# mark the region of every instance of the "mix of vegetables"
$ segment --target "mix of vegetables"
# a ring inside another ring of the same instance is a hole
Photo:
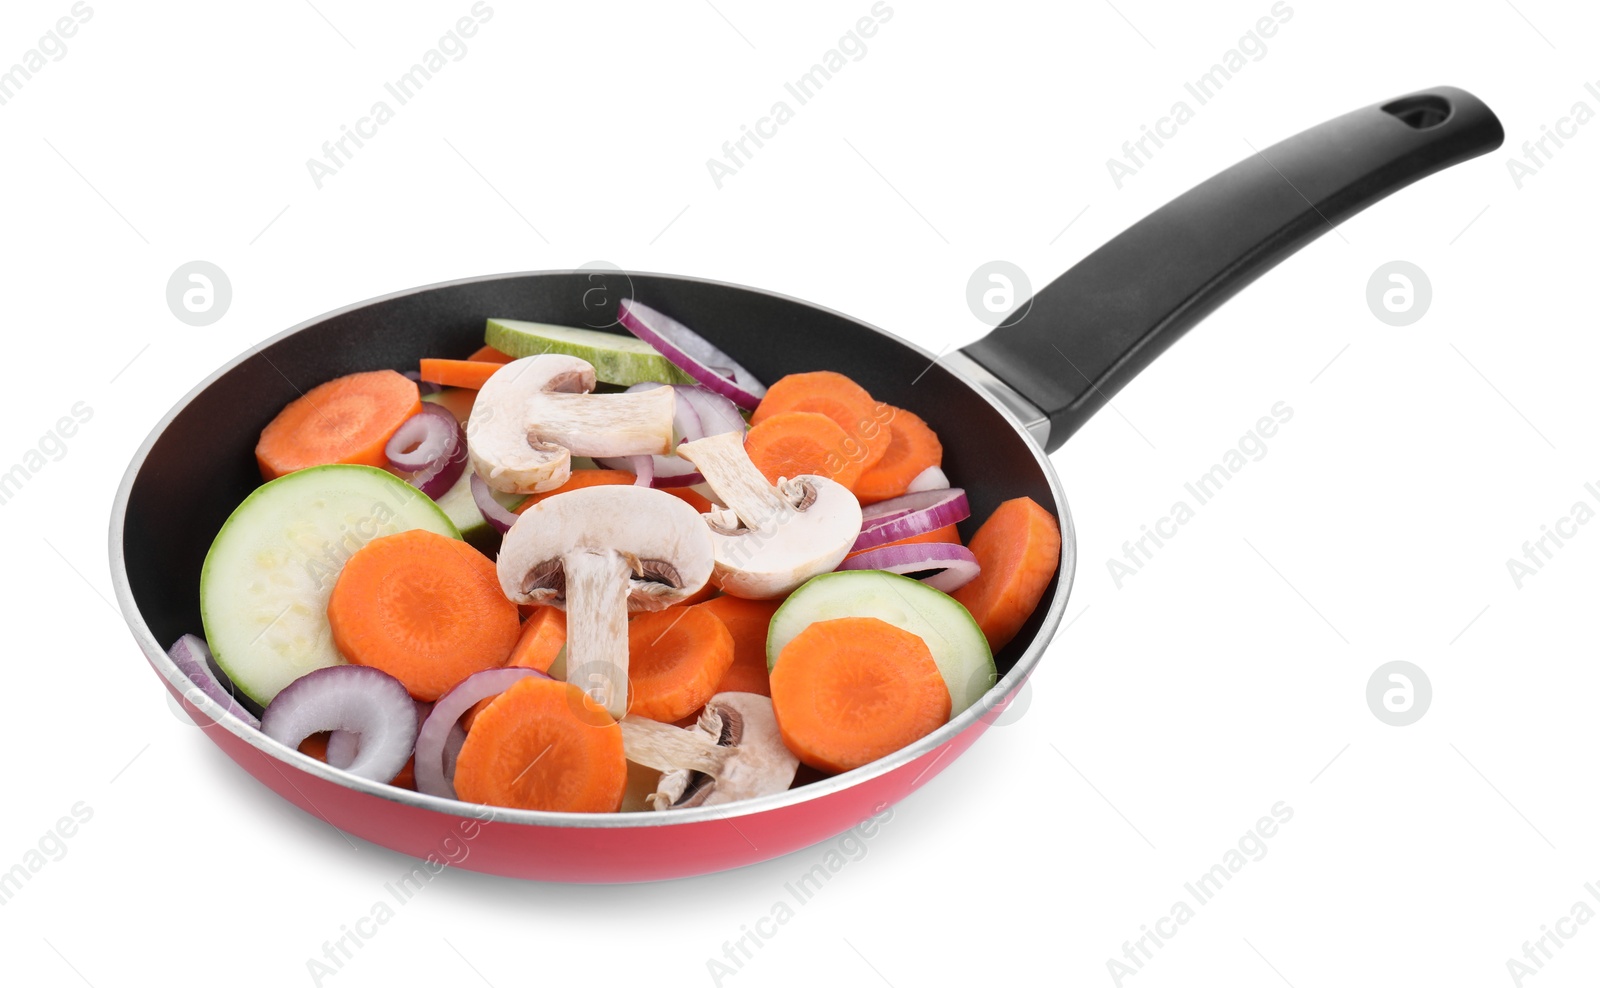
[[[262,432],[255,453],[264,482],[227,518],[204,561],[200,591],[205,639],[186,634],[169,652],[184,674],[251,728],[355,775],[447,798],[524,809],[602,813],[719,804],[790,789],[802,763],[818,774],[850,771],[912,744],[979,700],[995,681],[994,651],[1009,643],[1042,599],[1062,556],[1056,516],[1027,497],[1003,502],[963,546],[956,526],[971,515],[965,492],[949,485],[938,435],[915,413],[879,402],[855,381],[831,370],[791,374],[769,387],[682,323],[633,300],[622,301],[618,321],[632,336],[491,318],[484,347],[462,359],[423,359],[417,371],[369,370],[324,383],[287,405]]]

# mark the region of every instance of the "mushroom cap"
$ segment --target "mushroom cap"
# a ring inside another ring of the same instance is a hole
[[[570,477],[570,452],[555,443],[531,443],[527,407],[531,399],[545,391],[588,393],[597,383],[593,366],[583,359],[559,354],[542,354],[511,361],[494,373],[480,389],[467,423],[468,449],[472,467],[492,489],[510,493],[538,493],[558,488]]]
[[[562,558],[573,552],[617,552],[627,559],[632,569],[628,599],[629,610],[658,610],[685,599],[702,588],[712,573],[714,563],[709,530],[699,513],[687,502],[664,491],[638,486],[599,486],[570,491],[545,498],[522,513],[504,537],[496,567],[504,595],[520,603],[547,603],[566,609]]]
[[[784,791],[791,786],[799,765],[798,758],[783,743],[770,697],[745,692],[725,692],[714,695],[706,704],[699,724],[703,727],[711,723],[714,716],[720,724],[719,745],[735,749],[727,758],[716,778],[675,805],[681,807],[718,805]]]
[[[728,594],[751,599],[767,599],[785,595],[816,574],[833,571],[852,548],[862,527],[862,510],[851,490],[826,477],[806,475],[783,482],[782,488],[806,487],[808,493],[800,499],[800,507],[789,507],[788,502],[758,528],[729,535],[713,522],[709,525],[715,560],[714,583]]]

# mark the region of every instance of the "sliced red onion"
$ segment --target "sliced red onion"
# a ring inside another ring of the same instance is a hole
[[[185,634],[167,650],[169,656],[189,680],[203,693],[224,707],[228,712],[253,728],[259,729],[261,725],[259,720],[239,703],[211,668],[211,654],[206,641],[192,634]]]
[[[460,752],[467,738],[467,732],[459,722],[452,725],[443,747],[443,765],[445,777],[452,785]]]
[[[414,382],[418,385],[420,395],[427,395],[437,393],[443,390],[442,386],[436,383],[424,381],[421,378],[420,371],[415,370],[402,371],[403,375]]]
[[[669,360],[701,384],[744,408],[755,409],[767,388],[743,367],[691,329],[663,314],[631,299],[622,299],[619,308],[618,320],[629,332],[653,346]]]
[[[935,589],[950,593],[976,578],[980,570],[976,557],[969,549],[955,543],[921,543],[905,545],[884,546],[849,557],[839,566],[839,570],[880,570],[903,575],[928,574],[915,577]]]
[[[266,708],[262,718],[262,732],[293,750],[308,736],[323,731],[342,731],[361,736],[355,758],[344,770],[356,776],[387,783],[407,764],[418,738],[417,710],[412,698],[401,681],[377,669],[358,665],[342,665],[317,669],[289,683]]]
[[[743,432],[748,426],[737,405],[725,396],[701,387],[687,386],[677,386],[678,398],[695,408],[702,426],[701,434],[696,439],[733,432]]]
[[[934,466],[926,469],[917,475],[907,488],[906,493],[915,493],[924,491],[948,489],[951,485],[946,475],[939,466]]]
[[[654,456],[647,454],[643,454],[630,457],[631,467],[636,476],[635,486],[641,486],[648,487],[653,485],[654,477]]]
[[[550,678],[537,670],[521,667],[507,667],[479,672],[468,677],[437,701],[418,733],[415,754],[415,775],[418,791],[446,798],[456,798],[453,782],[454,757],[446,757],[453,729],[460,729],[457,722],[473,705],[486,698],[499,695],[517,682],[530,676]]]
[[[326,746],[325,759],[327,763],[337,768],[347,768],[354,762],[359,750],[360,735],[353,732],[340,730],[331,732]]]
[[[475,504],[485,520],[502,534],[508,531],[517,519],[518,515],[495,500],[483,478],[474,472],[470,479],[470,487]]]
[[[409,482],[431,498],[437,499],[450,490],[460,477],[468,461],[467,442],[464,428],[451,411],[439,403],[425,402],[421,411],[404,422],[386,444],[385,454],[392,466],[403,473]]]
[[[970,516],[970,509],[963,488],[948,488],[908,494],[863,507],[863,527],[851,551],[858,551],[876,547],[910,537],[924,534],[963,520]]]

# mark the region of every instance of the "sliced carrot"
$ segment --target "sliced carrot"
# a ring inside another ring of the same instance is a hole
[[[752,425],[757,425],[776,415],[793,412],[810,412],[823,414],[835,421],[845,433],[846,440],[838,455],[856,461],[864,468],[872,466],[887,452],[890,437],[884,426],[894,412],[893,408],[875,400],[863,387],[842,374],[830,370],[786,375],[770,387],[753,414]]]
[[[477,390],[482,388],[489,378],[504,365],[496,362],[472,360],[455,360],[432,358],[425,358],[420,361],[420,376],[422,381],[447,386]]]
[[[318,760],[326,762],[329,732],[321,732],[306,736],[299,746],[297,750]],[[388,784],[395,787],[415,790],[414,758],[411,758]]]
[[[734,660],[734,643],[731,633],[715,613],[696,607],[675,606],[664,610],[639,614],[628,623],[629,653],[630,713],[670,724],[701,708],[712,695]]]
[[[750,600],[725,594],[695,606],[720,618],[732,636],[734,651],[733,661],[712,694],[734,691],[771,695],[766,652],[766,643],[771,620],[783,600]]]
[[[862,504],[869,504],[902,495],[917,476],[928,468],[940,466],[942,462],[942,446],[937,436],[920,417],[904,409],[895,408],[893,417],[884,426],[890,437],[886,450],[878,461],[865,469],[852,489]]]
[[[505,364],[517,359],[511,355],[487,345],[481,347],[469,356],[468,360],[490,362],[500,364]]]
[[[920,535],[912,536],[873,548],[881,548],[893,545],[903,545],[933,543],[939,543],[962,544],[958,529],[954,523]],[[857,555],[872,549],[865,549],[848,553],[847,558]]]
[[[634,484],[636,478],[634,474],[623,470],[601,469],[580,469],[571,471],[569,479],[564,485],[551,491],[533,494],[514,510],[519,514],[545,498],[570,491],[594,486]]]
[[[771,692],[778,728],[786,746],[807,764],[830,773],[847,771],[899,750],[943,725],[950,718],[950,693],[923,638],[874,617],[849,617],[812,622],[782,649],[771,673]]]
[[[533,607],[533,614],[523,621],[520,635],[505,665],[532,668],[540,672],[548,672],[566,642],[566,612],[549,604]],[[494,700],[491,696],[474,704],[462,718],[464,730],[471,730],[478,714]]]
[[[576,686],[554,680],[529,676],[499,695],[479,716],[458,756],[454,783],[460,800],[511,808],[569,812],[615,812],[620,808],[627,782],[627,766],[620,727],[609,714]]]
[[[436,700],[472,673],[505,665],[521,631],[516,605],[501,592],[495,563],[466,543],[417,528],[372,540],[345,562],[330,597],[327,612],[335,647],[349,662],[376,667],[400,680],[417,700]]]
[[[831,417],[815,412],[785,412],[767,417],[751,428],[746,437],[746,452],[769,481],[776,483],[779,478],[811,474],[830,478],[847,487],[852,487],[862,474],[862,461],[846,454],[851,442],[845,432]]]
[[[980,565],[980,575],[951,595],[969,610],[995,652],[1011,641],[1040,602],[1060,562],[1062,542],[1057,517],[1027,497],[1004,501],[977,530],[968,545]]]
[[[351,374],[325,382],[286,405],[262,431],[255,451],[262,478],[269,480],[303,468],[337,463],[360,464],[385,467],[389,464],[383,448],[391,436],[409,418],[422,410],[417,385],[396,371],[382,370]]]

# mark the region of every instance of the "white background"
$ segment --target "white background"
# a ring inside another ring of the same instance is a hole
[[[978,264],[1007,258],[1041,285],[1116,232],[1215,170],[1327,116],[1432,84],[1470,88],[1502,115],[1507,147],[1410,188],[1319,240],[1249,289],[1163,358],[1055,456],[1079,526],[1081,562],[1068,620],[1030,686],[1028,708],[924,788],[731,979],[733,985],[1113,984],[1106,965],[1279,800],[1295,816],[1127,985],[1514,984],[1505,964],[1598,880],[1594,609],[1600,526],[1587,526],[1519,589],[1505,566],[1600,480],[1595,448],[1594,175],[1600,126],[1588,125],[1518,190],[1505,163],[1580,100],[1599,73],[1593,9],[1543,0],[1418,4],[1292,0],[1293,19],[1120,191],[1105,166],[1266,13],[1269,1],[893,4],[893,20],[719,192],[704,164],[870,10],[868,0],[523,5],[493,0],[493,20],[320,191],[304,166],[470,8],[470,1],[93,4],[93,19],[0,112],[8,408],[0,426],[0,463],[18,462],[77,400],[95,416],[1,512],[8,568],[0,869],[11,867],[79,800],[94,817],[0,914],[8,984],[133,984],[136,957],[169,984],[309,985],[306,964],[409,868],[408,858],[341,836],[258,786],[175,715],[111,606],[104,534],[114,485],[149,427],[199,379],[251,344],[322,311],[384,292],[458,276],[608,262],[766,287],[857,315],[935,351],[981,334],[963,296]],[[713,984],[705,962],[760,918],[832,844],[729,874],[642,887],[550,887],[452,871],[436,879],[327,984]],[[1255,461],[1120,590],[1105,566],[1279,400],[1295,413]],[[232,277],[233,306],[215,326],[190,328],[168,313],[163,288],[177,265],[199,258]],[[1409,728],[1380,724],[1364,700],[1369,675],[1393,658],[1416,662],[1433,682],[1433,706]],[[1384,326],[1366,308],[1368,276],[1397,257],[1429,273],[1434,303],[1412,327]],[[71,3],[13,0],[0,9],[0,68],[34,45]],[[1588,924],[1530,981],[1541,988],[1591,983],[1600,970],[1600,923]]]

